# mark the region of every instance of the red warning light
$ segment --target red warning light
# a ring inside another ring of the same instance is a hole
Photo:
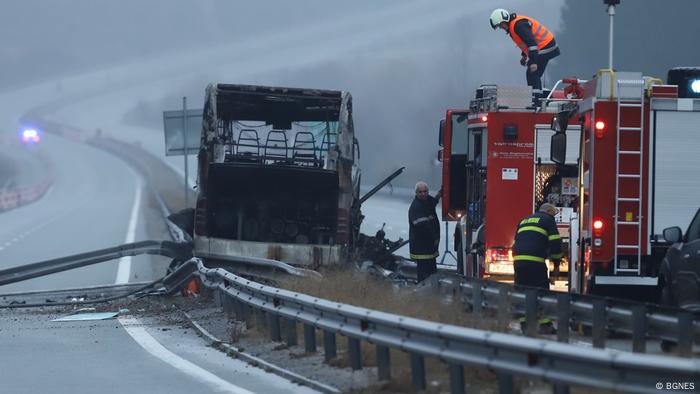
[[[603,224],[602,220],[595,220],[593,224],[595,230],[601,230],[603,228]]]
[[[486,115],[484,115],[481,117],[481,121],[483,122],[487,122],[488,118]]]
[[[605,122],[598,120],[595,124],[595,134],[598,139],[599,139],[603,138],[604,134],[604,129],[605,131],[606,126]]]

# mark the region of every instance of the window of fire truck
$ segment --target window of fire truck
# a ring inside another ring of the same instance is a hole
[[[452,136],[452,140],[451,151],[452,155],[467,155],[467,129],[468,127],[467,116],[463,114],[454,114],[451,116]]]
[[[469,145],[468,160],[478,166],[486,166],[486,145],[487,141],[486,132],[486,128],[473,128],[469,130]]]

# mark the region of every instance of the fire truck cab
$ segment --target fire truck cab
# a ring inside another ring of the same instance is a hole
[[[562,238],[568,243],[570,223],[577,208],[578,184],[578,140],[572,136],[580,126],[575,123],[568,127],[569,138],[566,148],[569,154],[564,163],[556,164],[550,160],[550,144],[553,131],[551,125],[555,115],[561,111],[563,105],[571,104],[581,92],[578,79],[571,79],[556,85],[566,86],[566,91],[556,90],[545,97],[534,97],[529,86],[508,86],[482,85],[467,109],[452,109],[447,111],[445,119],[441,121],[439,142],[443,149],[439,155],[443,163],[443,220],[457,221],[455,236],[455,247],[458,257],[459,271],[467,276],[484,277],[512,282],[514,273],[511,249],[519,220],[531,214],[544,202],[554,203],[560,211],[556,218]],[[560,270],[566,274],[568,258],[565,254]]]

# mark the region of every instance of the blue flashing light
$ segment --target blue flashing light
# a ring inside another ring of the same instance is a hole
[[[692,92],[696,94],[700,94],[700,79],[694,79],[690,84],[690,88]]]

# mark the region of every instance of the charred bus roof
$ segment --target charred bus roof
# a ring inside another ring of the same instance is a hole
[[[269,124],[289,124],[294,121],[337,121],[340,115],[342,96],[341,91],[246,85],[216,84],[217,118],[225,121],[238,120],[263,121]]]

